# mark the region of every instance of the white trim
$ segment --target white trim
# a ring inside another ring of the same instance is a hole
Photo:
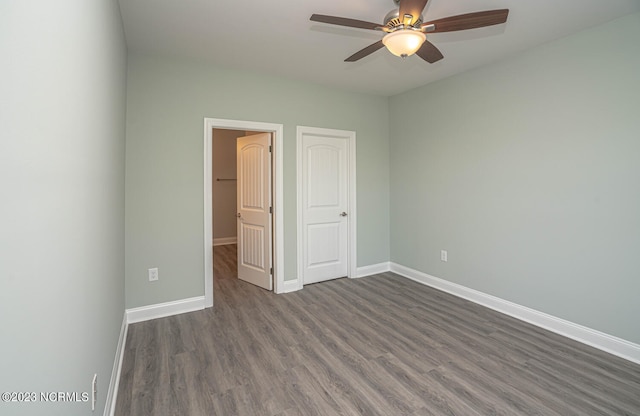
[[[349,183],[348,192],[349,216],[347,274],[348,278],[353,278],[357,277],[357,192],[356,188],[357,180],[356,157],[356,131],[351,131],[301,126],[297,126],[296,133],[296,164],[297,182],[296,186],[297,194],[297,240],[296,244],[297,254],[297,263],[298,279],[302,288],[304,277],[303,250],[302,243],[303,245],[302,186],[302,148],[301,143],[303,135],[310,134],[318,136],[337,137],[347,139],[349,155],[348,162],[349,166],[348,179]]]
[[[213,307],[213,248],[210,244],[213,240],[213,184],[212,176],[213,174],[213,123],[206,118],[204,120],[204,152],[203,156],[204,160],[204,248],[204,285],[205,307]]]
[[[213,263],[211,241],[213,241],[212,230],[212,138],[214,128],[225,129],[231,129],[247,131],[273,132],[273,193],[274,197],[273,204],[274,235],[273,258],[273,265],[274,293],[283,293],[284,287],[284,241],[283,188],[283,133],[284,129],[282,124],[210,118],[204,118],[204,232],[204,271],[205,307],[213,307]]]
[[[349,223],[350,228],[349,231],[349,271],[348,278],[357,278],[357,197],[356,186],[357,182],[356,157],[356,134],[354,131],[349,134],[349,211],[350,218]]]
[[[384,262],[380,263],[371,265],[358,267],[356,277],[360,278],[361,277],[369,276],[390,271],[390,262]]]
[[[454,283],[421,272],[392,262],[391,271],[397,274],[423,284],[465,299],[529,323],[628,360],[635,363],[640,364],[640,345],[631,342],[545,313]]]
[[[191,298],[163,303],[128,309],[125,311],[128,324],[135,323],[190,312],[205,309],[205,296],[200,296]]]
[[[124,313],[118,342],[112,371],[103,414],[105,416],[114,416],[116,407],[117,395],[121,373],[122,366],[128,329],[127,315]]]
[[[226,237],[222,238],[214,238],[212,244],[214,246],[237,244],[237,237]]]
[[[288,293],[300,290],[302,289],[302,283],[301,279],[297,279],[293,280],[288,280],[284,281],[283,290],[281,293]]]

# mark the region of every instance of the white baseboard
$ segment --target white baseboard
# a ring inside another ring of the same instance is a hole
[[[390,270],[397,274],[423,284],[465,299],[529,323],[620,357],[640,365],[640,345],[631,342],[551,315],[523,306],[505,300],[470,288],[438,278],[416,270],[394,263],[390,263]]]
[[[278,290],[277,294],[288,293],[300,290],[302,289],[302,284],[301,279],[295,279],[293,280],[285,280],[284,283],[284,287]]]
[[[127,316],[125,312],[123,315],[123,320],[122,324],[114,361],[114,365],[112,370],[103,416],[114,416],[115,412],[118,388],[121,375],[122,363],[124,357],[124,353],[128,328]]]
[[[237,237],[226,237],[222,238],[214,238],[212,242],[213,246],[225,245],[232,244],[237,244]]]
[[[390,271],[390,262],[385,262],[366,266],[358,267],[356,273],[356,278],[364,277],[386,272]]]
[[[205,309],[205,300],[204,296],[199,296],[191,298],[175,301],[128,309],[126,311],[127,323],[133,323],[139,322],[195,311]]]

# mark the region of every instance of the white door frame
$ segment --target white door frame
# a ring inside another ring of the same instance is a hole
[[[273,187],[273,236],[274,240],[273,249],[273,275],[274,293],[284,293],[284,237],[283,214],[283,124],[210,118],[204,118],[204,273],[205,307],[213,307],[213,263],[212,240],[213,236],[212,225],[212,193],[213,185],[212,170],[213,128],[234,130],[268,132],[273,133],[272,171]]]
[[[302,126],[297,126],[297,138],[296,142],[297,150],[296,155],[297,177],[297,268],[299,284],[301,288],[303,284],[304,269],[303,258],[303,215],[302,186],[303,168],[302,163],[303,157],[302,153],[303,149],[301,144],[303,136],[307,134],[317,136],[337,137],[347,140],[349,152],[348,162],[349,166],[348,171],[348,192],[349,214],[347,266],[348,278],[357,278],[357,209],[356,202],[357,198],[356,187],[356,133],[352,131],[330,129]]]

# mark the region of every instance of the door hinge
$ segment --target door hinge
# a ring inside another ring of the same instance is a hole
[[[269,213],[272,214],[273,213],[273,209],[271,206],[269,209]]]
[[[269,151],[271,154],[272,150],[272,145],[269,145]]]
[[[273,267],[271,267],[270,270],[270,274],[273,275]]]

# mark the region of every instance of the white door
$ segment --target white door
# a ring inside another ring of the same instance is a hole
[[[272,290],[271,261],[272,228],[271,215],[271,159],[270,155],[271,133],[262,133],[249,136],[237,138],[237,202],[238,212],[237,216],[238,256],[238,278],[268,290]]]
[[[349,144],[347,138],[308,134],[302,134],[298,145],[302,147],[299,152],[301,167],[299,192],[301,192],[301,209],[302,243],[301,252],[303,285],[347,276],[349,259],[349,224],[350,218],[349,195]]]

